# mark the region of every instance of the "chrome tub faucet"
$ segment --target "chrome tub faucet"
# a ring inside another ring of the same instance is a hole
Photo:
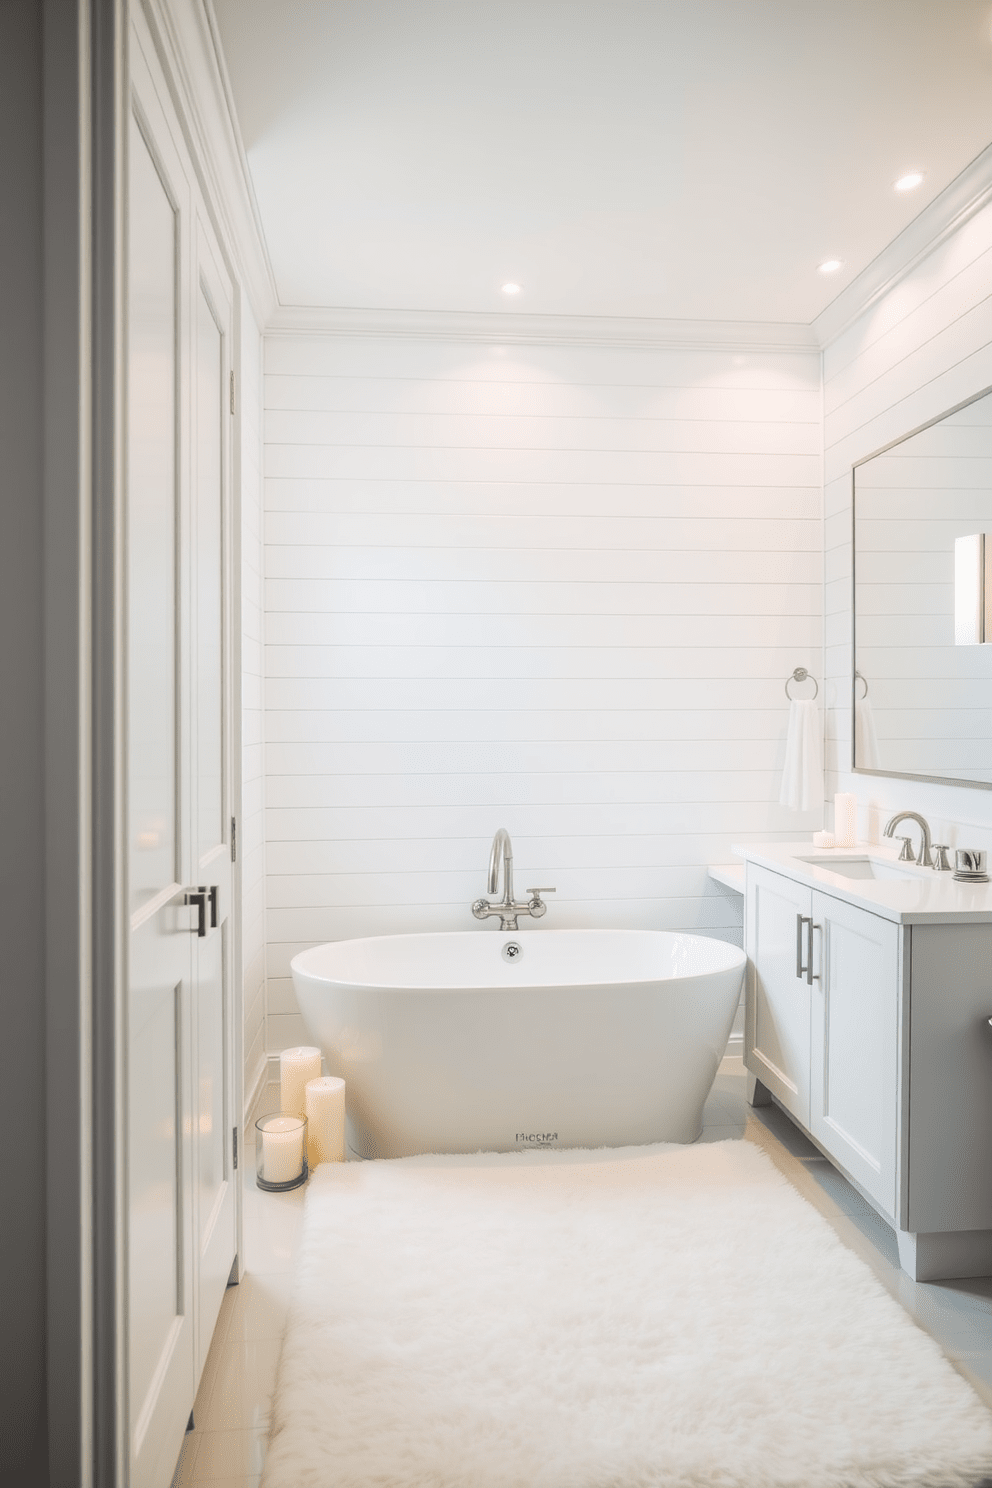
[[[540,897],[542,893],[557,892],[553,887],[530,888],[525,891],[532,897],[526,901],[514,901],[513,894],[512,845],[508,832],[501,826],[494,836],[490,854],[487,888],[489,895],[497,895],[499,888],[500,868],[502,864],[503,898],[494,902],[482,897],[472,903],[472,912],[476,918],[482,920],[494,915],[499,915],[501,930],[516,930],[518,914],[527,914],[534,918],[542,918],[548,907]]]

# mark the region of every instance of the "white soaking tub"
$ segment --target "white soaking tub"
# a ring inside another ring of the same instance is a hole
[[[522,1150],[538,1146],[587,1147],[694,1141],[701,1132],[702,1113],[732,1026],[745,970],[745,952],[722,941],[678,933],[625,930],[539,930],[408,934],[331,942],[296,955],[291,968],[301,1012],[332,1073],[346,1080],[349,1147],[361,1157]]]

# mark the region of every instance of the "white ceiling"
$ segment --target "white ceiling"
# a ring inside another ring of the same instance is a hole
[[[992,5],[989,0],[494,0],[213,0],[254,190],[281,303],[288,306],[808,322],[992,140]],[[919,190],[900,197],[892,182],[911,168],[927,172]],[[833,255],[845,263],[829,280],[816,266]],[[500,292],[508,279],[524,290],[512,301]]]

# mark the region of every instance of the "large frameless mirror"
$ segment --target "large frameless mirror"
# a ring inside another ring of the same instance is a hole
[[[854,698],[853,763],[854,771],[992,788],[992,390],[987,389],[968,402],[858,464],[854,470]]]

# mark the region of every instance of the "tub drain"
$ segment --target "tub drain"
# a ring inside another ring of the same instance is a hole
[[[509,961],[519,958],[523,953],[523,949],[517,942],[508,942],[503,947],[501,953],[503,958]]]

